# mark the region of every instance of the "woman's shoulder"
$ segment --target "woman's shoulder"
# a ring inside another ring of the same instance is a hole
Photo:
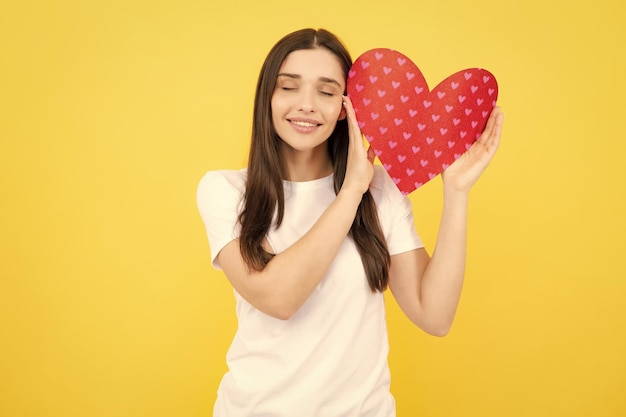
[[[240,193],[244,192],[247,174],[247,168],[236,170],[213,170],[206,172],[200,180],[198,186],[198,194],[214,194],[223,192],[236,191]]]
[[[385,210],[389,209],[394,210],[405,205],[407,197],[400,191],[393,180],[382,166],[375,164],[374,167],[374,175],[369,190],[379,210]]]
[[[402,195],[396,185],[386,171],[383,166],[375,164],[374,167],[374,175],[370,187],[370,191],[374,192],[378,191],[386,195],[389,194],[402,196]]]

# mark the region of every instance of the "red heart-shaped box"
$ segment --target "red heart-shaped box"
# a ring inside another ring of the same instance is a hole
[[[416,65],[404,55],[391,49],[378,48],[367,51],[356,59],[349,73],[347,90],[354,107],[360,128],[379,159],[401,192],[408,194],[439,174],[464,153],[480,135],[484,129],[491,110],[495,107],[498,94],[498,86],[495,77],[488,70],[473,68],[460,71],[448,77],[430,91],[424,77]]]

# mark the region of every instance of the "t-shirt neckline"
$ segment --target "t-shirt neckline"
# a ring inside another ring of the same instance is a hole
[[[295,182],[287,180],[283,180],[283,185],[289,187],[294,190],[305,190],[316,189],[326,187],[329,185],[333,185],[334,178],[334,174],[331,174],[325,177],[309,181]]]

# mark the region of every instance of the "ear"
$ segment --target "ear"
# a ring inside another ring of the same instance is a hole
[[[340,111],[340,113],[337,120],[340,121],[340,120],[344,120],[347,116],[347,114],[345,106],[342,101],[341,113]]]

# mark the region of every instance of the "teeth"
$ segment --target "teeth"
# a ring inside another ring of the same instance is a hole
[[[292,123],[298,125],[298,126],[309,127],[313,127],[318,125],[313,123],[302,121],[292,121]]]

